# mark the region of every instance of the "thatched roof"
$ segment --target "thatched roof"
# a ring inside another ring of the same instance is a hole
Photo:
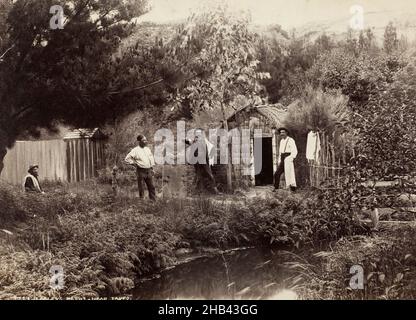
[[[250,105],[239,109],[234,112],[227,120],[229,122],[237,121],[239,117],[247,118],[251,116],[256,116],[256,114],[259,114],[265,118],[271,126],[276,128],[280,127],[284,125],[284,121],[287,114],[287,109],[281,104],[266,104],[268,105],[250,106]]]

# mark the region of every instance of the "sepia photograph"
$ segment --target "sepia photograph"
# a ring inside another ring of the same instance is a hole
[[[0,300],[121,300],[154,302],[151,319],[245,315],[263,319],[260,301],[297,300],[416,300],[416,1],[405,0],[0,0]],[[191,300],[204,301],[197,307]]]

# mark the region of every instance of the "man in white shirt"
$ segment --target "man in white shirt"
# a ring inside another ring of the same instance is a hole
[[[293,162],[296,157],[298,153],[296,145],[294,139],[288,136],[288,130],[285,128],[279,128],[278,131],[281,137],[279,148],[278,161],[278,167],[274,176],[274,183],[275,191],[279,189],[280,178],[282,173],[285,173],[285,178],[286,186],[290,188],[291,192],[296,190],[296,182],[295,175],[294,166]]]
[[[136,138],[140,145],[131,150],[129,154],[125,157],[125,162],[135,167],[137,172],[138,186],[140,197],[143,198],[144,196],[144,191],[143,182],[146,183],[149,194],[149,198],[154,201],[156,200],[156,194],[153,179],[154,172],[153,169],[155,162],[153,155],[151,151],[147,146],[148,142],[144,135],[140,135]]]

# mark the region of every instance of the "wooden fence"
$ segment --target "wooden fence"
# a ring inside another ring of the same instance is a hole
[[[67,181],[66,158],[66,143],[62,140],[46,140],[44,141],[17,141],[13,148],[7,151],[4,161],[4,167],[1,174],[0,179],[6,182],[17,185],[22,183],[22,179],[27,173],[28,168],[30,164],[37,164],[41,165],[39,169],[42,180],[61,181]]]
[[[60,140],[28,141],[17,141],[13,148],[7,151],[4,161],[4,167],[0,176],[0,180],[11,184],[18,185],[22,184],[22,179],[27,173],[29,165],[34,164],[39,164],[40,180],[71,182],[81,181],[93,177],[97,175],[97,169],[101,168],[104,162],[104,146],[102,141],[97,141],[86,139]]]
[[[340,183],[340,178],[341,172],[346,163],[347,151],[345,137],[342,135],[336,137],[336,133],[329,135],[324,132],[319,133],[321,149],[319,154],[319,158],[317,162],[312,161],[308,164],[309,168],[309,178],[311,186],[320,188],[325,187],[339,187]]]

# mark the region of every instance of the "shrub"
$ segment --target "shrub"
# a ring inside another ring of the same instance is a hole
[[[3,198],[11,215],[18,210],[22,213],[24,228],[20,228],[15,245],[24,258],[49,254],[51,263],[55,261],[63,266],[69,273],[67,290],[60,292],[60,297],[96,294],[101,296],[122,294],[132,287],[134,279],[157,272],[176,263],[176,251],[181,248],[193,248],[210,247],[221,249],[245,245],[287,246],[296,247],[307,244],[314,244],[322,240],[333,239],[359,231],[347,202],[349,198],[346,192],[322,194],[318,193],[304,194],[278,193],[274,198],[264,199],[212,199],[206,198],[188,199],[170,198],[152,202],[135,198],[123,193],[115,198],[111,196],[111,189],[88,181],[75,187],[68,185],[45,195],[23,194],[11,188]],[[24,297],[24,290],[21,286],[12,293]],[[27,266],[22,266],[21,273],[35,272]],[[21,284],[30,287],[35,284],[26,278]],[[44,270],[48,266],[44,266],[38,271],[44,277]],[[17,223],[14,216],[10,223]],[[75,288],[83,288],[81,292]]]
[[[60,299],[69,297],[74,298],[91,298],[98,297],[97,290],[99,286],[96,275],[99,270],[92,260],[82,260],[73,256],[55,255],[49,252],[26,250],[18,251],[0,245],[0,253],[2,260],[0,266],[0,299]],[[60,265],[64,267],[65,281],[65,285],[63,290],[55,290],[50,287],[50,281],[52,274],[49,272],[52,265]]]
[[[16,188],[12,188],[6,185],[0,184],[0,226],[7,227],[11,224],[17,221],[22,221],[27,218],[27,213],[24,208],[21,201],[20,202],[18,194],[23,192]]]
[[[300,275],[295,281],[303,284],[297,285],[297,290],[304,299],[415,299],[416,295],[415,259],[416,253],[414,245],[416,234],[413,226],[404,228],[394,229],[384,235],[369,237],[344,238],[338,241],[330,251],[316,253],[314,260],[310,258],[308,263],[298,261],[290,263],[292,268],[299,271]],[[351,290],[349,286],[350,275],[349,271],[352,265],[362,265],[364,272],[364,290]]]

